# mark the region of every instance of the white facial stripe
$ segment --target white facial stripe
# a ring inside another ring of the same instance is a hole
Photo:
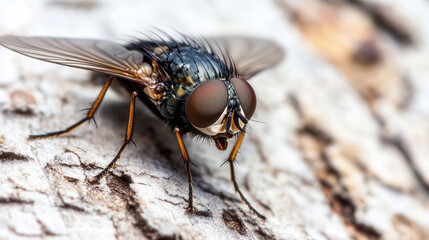
[[[220,132],[223,125],[222,123],[227,113],[227,107],[226,107],[221,115],[217,121],[216,119],[216,122],[209,126],[205,128],[201,128],[194,126],[195,128],[204,133],[210,136],[212,136],[216,135]]]
[[[235,133],[241,132],[240,131],[235,124],[233,120],[231,126],[231,130],[234,134]],[[239,122],[241,128],[244,129],[244,128],[246,124],[243,123],[240,118],[238,118],[238,122]],[[240,112],[244,117],[244,113],[242,108],[241,107],[240,105]]]
[[[226,133],[225,130],[225,122],[226,124],[225,118],[227,114],[227,106],[219,118],[216,122],[209,126],[205,128],[201,128],[194,126],[197,129],[203,133],[208,135],[210,136],[214,136],[221,133]],[[232,120],[230,131],[234,134],[239,132],[240,131]],[[244,129],[245,124],[239,119],[240,127]],[[244,113],[241,107],[240,106],[240,111],[243,115],[244,117]]]

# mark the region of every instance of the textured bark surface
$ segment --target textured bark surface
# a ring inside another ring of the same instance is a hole
[[[268,219],[265,223],[251,213],[235,193],[229,179],[229,167],[219,167],[229,153],[218,151],[214,144],[187,139],[186,143],[191,157],[198,167],[193,167],[196,214],[185,213],[188,186],[175,137],[139,104],[134,135],[136,146],[130,145],[113,171],[97,185],[87,181],[108,164],[120,147],[127,121],[129,100],[110,90],[96,116],[98,127],[86,123],[66,137],[28,142],[27,135],[62,129],[81,119],[85,112],[79,112],[95,99],[102,86],[91,82],[87,72],[33,60],[4,49],[0,48],[0,239],[310,239],[427,239],[429,235],[429,59],[429,2],[424,0],[402,1],[365,0],[185,1],[106,1],[63,0],[20,1],[4,2],[0,8],[0,34],[39,35],[125,40],[130,36],[139,36],[152,26],[205,35],[246,35],[269,38],[281,44],[287,52],[287,58],[276,68],[266,71],[250,81],[258,96],[258,105],[250,131],[241,149],[236,169],[238,182],[249,199]]]

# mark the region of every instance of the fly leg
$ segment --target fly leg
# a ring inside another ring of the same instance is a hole
[[[115,157],[109,164],[105,169],[98,174],[92,179],[91,178],[90,182],[97,182],[103,178],[115,165],[120,158],[127,145],[131,142],[132,142],[132,137],[134,124],[135,108],[135,99],[137,96],[137,91],[134,91],[131,96],[131,97],[128,122],[124,141],[120,149]]]
[[[177,126],[174,130],[181,152],[183,158],[185,163],[187,178],[189,187],[189,191],[188,204],[187,211],[192,212],[194,211],[193,202],[193,187],[191,171],[190,166],[190,160],[188,156],[188,154],[184,144],[180,133],[180,130]]]
[[[46,134],[32,135],[29,136],[29,140],[34,140],[46,138],[55,137],[65,134],[66,134],[77,128],[78,126],[82,125],[85,121],[93,119],[94,115],[101,103],[114,77],[112,76],[111,76],[106,83],[98,96],[88,111],[87,115],[88,116],[83,119],[69,127],[64,130],[47,133]]]
[[[227,161],[228,161],[230,168],[231,181],[232,181],[235,190],[239,195],[242,201],[247,205],[249,209],[259,217],[264,220],[266,220],[266,217],[260,213],[253,207],[240,190],[235,178],[234,163],[234,161],[238,152],[238,150],[243,140],[245,135],[245,131],[242,131],[239,136],[233,148]]]

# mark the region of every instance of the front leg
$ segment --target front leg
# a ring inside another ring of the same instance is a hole
[[[180,133],[180,130],[177,126],[174,130],[181,152],[182,156],[184,160],[186,169],[187,177],[189,188],[189,194],[187,211],[192,212],[194,211],[193,202],[193,187],[191,171],[190,166],[190,161],[186,148],[184,144]]]
[[[236,142],[232,151],[231,152],[229,157],[227,161],[228,161],[230,168],[231,181],[232,181],[235,190],[239,195],[242,201],[247,205],[249,209],[259,217],[264,220],[266,220],[266,217],[260,213],[253,207],[240,190],[235,178],[234,165],[234,161],[238,152],[239,147],[240,147],[245,135],[245,131],[242,131],[239,136]]]

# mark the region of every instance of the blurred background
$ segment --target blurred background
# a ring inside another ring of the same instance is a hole
[[[31,59],[2,48],[0,54],[0,239],[56,238],[155,239],[427,239],[429,235],[429,59],[429,2],[425,0],[400,1],[394,0],[281,0],[263,1],[253,0],[219,1],[75,0],[18,0],[5,2],[0,7],[0,35],[52,36],[105,39],[123,43],[132,37],[143,37],[144,33],[155,28],[202,36],[241,35],[270,39],[285,48],[286,57],[279,65],[250,79],[258,97],[258,105],[250,131],[241,149],[236,171],[239,184],[255,207],[269,218],[265,223],[251,213],[234,192],[227,167],[219,167],[229,153],[219,152],[213,144],[187,139],[190,156],[199,167],[193,169],[196,207],[200,213],[193,215],[185,214],[187,190],[186,175],[179,160],[180,156],[175,140],[167,128],[141,110],[137,117],[134,137],[137,147],[129,146],[114,171],[97,186],[90,185],[86,182],[111,160],[120,146],[126,124],[128,101],[113,91],[109,91],[96,117],[98,129],[93,124],[83,125],[68,137],[30,142],[26,140],[28,134],[62,129],[81,119],[84,113],[78,112],[95,99],[101,87],[93,83],[89,72],[60,66]]]

